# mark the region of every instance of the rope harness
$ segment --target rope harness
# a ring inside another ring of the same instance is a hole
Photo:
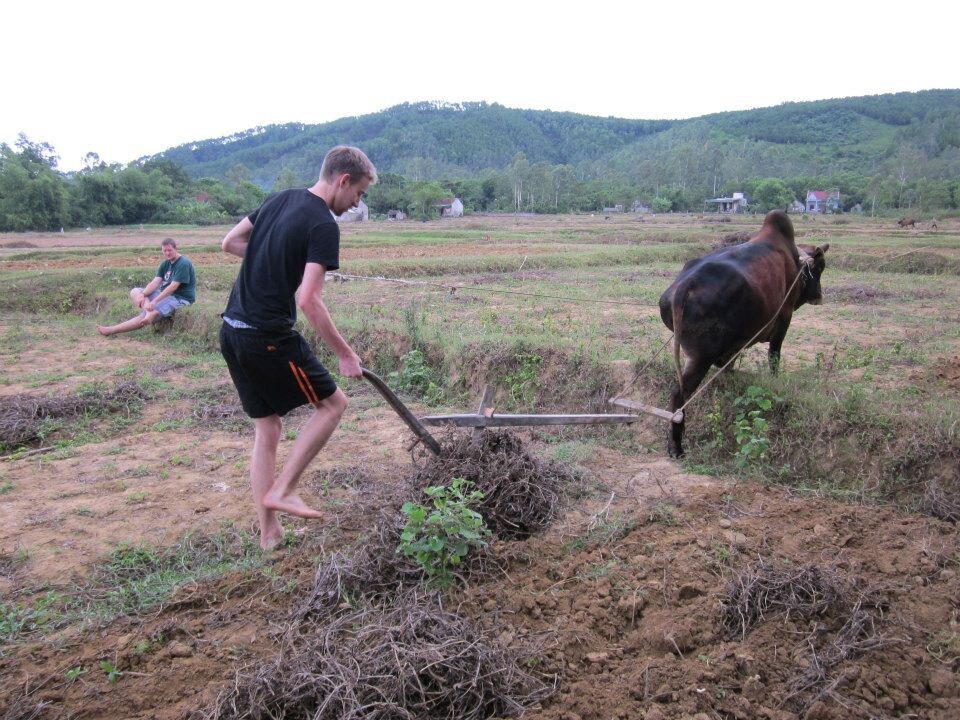
[[[352,275],[336,272],[326,273],[335,280],[359,280],[389,282],[406,285],[434,287],[445,290],[451,295],[458,290],[495,293],[578,302],[617,305],[626,305],[648,307],[645,303],[629,301],[619,301],[585,298],[578,298],[507,290],[500,288],[489,288],[460,284],[446,284],[427,281],[416,281],[380,276],[370,276]],[[787,301],[794,287],[805,277],[814,278],[812,267],[815,260],[800,249],[799,253],[801,266],[778,308],[768,322],[744,345],[706,382],[700,385],[694,394],[679,408],[674,413],[673,422],[680,422],[686,408],[730,366],[774,322]],[[676,335],[674,331],[635,374],[632,378],[609,402],[617,400],[627,392]],[[678,384],[682,392],[682,370],[677,362],[676,368]]]
[[[815,259],[800,250],[801,266],[791,285],[787,290],[782,301],[768,322],[744,345],[705,383],[701,384],[691,397],[675,412],[675,419],[679,413],[682,420],[682,414],[688,405],[704,390],[710,385],[747,349],[760,337],[776,319],[789,298],[794,287],[805,275],[812,279],[814,278],[812,268]],[[682,394],[683,393],[682,378],[682,372],[678,365],[678,383]],[[676,418],[673,422],[680,422]]]

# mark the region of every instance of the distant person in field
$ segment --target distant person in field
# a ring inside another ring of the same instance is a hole
[[[167,237],[161,244],[161,249],[164,259],[160,264],[154,278],[144,287],[133,288],[130,292],[130,297],[134,305],[142,310],[137,316],[113,326],[97,326],[98,331],[105,336],[136,330],[153,323],[161,317],[170,317],[177,308],[192,304],[195,300],[196,276],[194,266],[188,258],[178,252],[176,240]]]
[[[342,376],[362,378],[360,358],[337,330],[322,297],[326,271],[339,268],[339,227],[335,217],[358,205],[369,185],[377,181],[376,169],[364,153],[355,147],[337,146],[324,157],[318,181],[310,188],[285,190],[268,198],[259,209],[239,222],[223,239],[222,250],[244,259],[225,310],[220,335],[221,349],[245,411],[254,420],[254,436],[250,466],[252,491],[261,533],[261,548],[268,551],[283,542],[283,532],[278,511],[306,518],[322,519],[324,514],[308,506],[296,492],[302,473],[334,432],[347,406],[347,398],[295,328],[298,307],[325,344],[337,355]],[[277,450],[282,431],[282,416],[308,402],[316,408],[297,437],[282,469],[277,473]]]

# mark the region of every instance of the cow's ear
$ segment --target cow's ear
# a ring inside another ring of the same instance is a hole
[[[830,246],[829,243],[825,243],[822,245],[817,247],[815,255],[821,255],[826,253]]]

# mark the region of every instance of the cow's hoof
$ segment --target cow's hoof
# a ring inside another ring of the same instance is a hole
[[[681,458],[684,454],[684,450],[681,448],[677,448],[668,446],[668,449],[667,449],[669,457],[676,459]]]

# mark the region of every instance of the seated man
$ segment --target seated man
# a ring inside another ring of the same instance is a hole
[[[111,326],[98,326],[98,331],[104,336],[136,330],[154,322],[159,318],[171,316],[177,308],[191,304],[195,301],[196,274],[192,262],[185,256],[178,253],[175,239],[167,238],[162,241],[161,247],[164,258],[157,270],[156,277],[144,288],[133,288],[129,294],[135,306],[141,309],[140,314],[121,323]]]

